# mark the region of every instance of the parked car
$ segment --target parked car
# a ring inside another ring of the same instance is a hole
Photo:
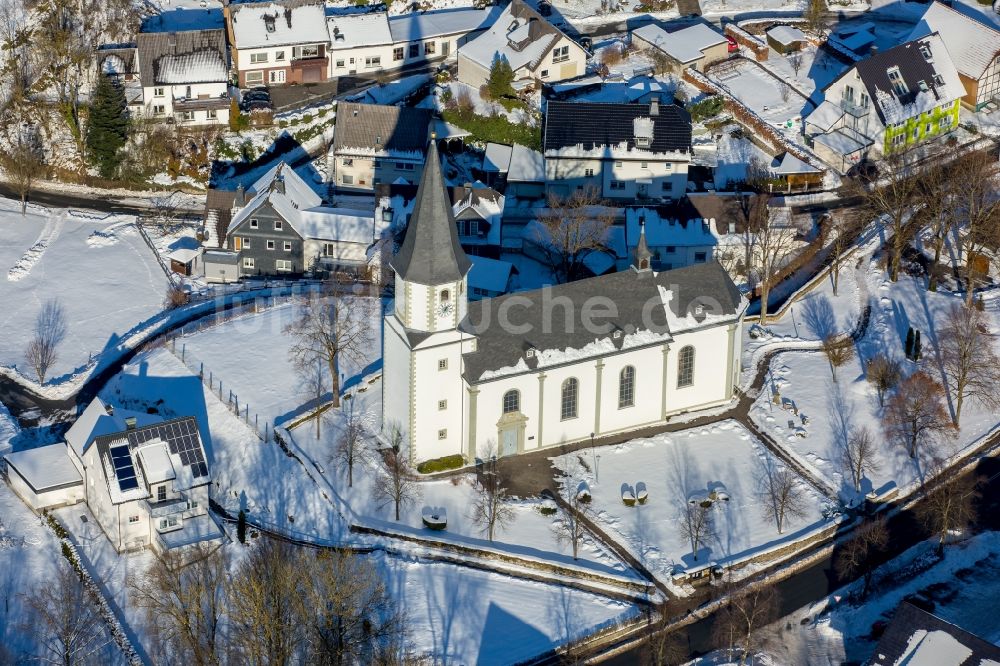
[[[728,48],[728,52],[731,53],[738,51],[739,47],[735,39],[731,36],[726,36]]]
[[[273,110],[273,105],[269,90],[265,87],[257,87],[242,92],[240,107],[242,111],[247,112],[262,110]]]

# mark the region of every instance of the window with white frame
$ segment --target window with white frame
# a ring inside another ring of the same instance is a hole
[[[270,84],[280,84],[285,83],[286,79],[286,73],[284,69],[276,69],[271,71],[270,69],[268,78]]]
[[[419,56],[419,43],[409,44],[409,58],[415,58]]]
[[[561,419],[566,420],[576,418],[578,414],[578,397],[579,383],[576,378],[569,378],[563,382],[561,390]]]
[[[438,432],[438,439],[441,440],[446,440],[447,438],[447,429],[440,429]]]
[[[436,43],[432,41],[424,43],[424,51],[425,55],[431,55],[435,54],[436,50]]]
[[[594,169],[592,168],[586,168],[585,171],[585,177],[593,177],[594,175]]]
[[[689,345],[682,348],[679,353],[678,360],[678,373],[677,384],[678,388],[690,386],[693,384],[695,351],[693,347]]]
[[[268,63],[268,53],[251,53],[250,56],[250,63],[255,64]]]
[[[206,117],[211,120],[213,120],[217,119],[218,115],[217,114],[217,110],[213,109],[209,109],[206,113]]]
[[[275,248],[275,241],[273,240],[267,240],[266,242],[266,246],[267,250],[274,250]]]
[[[887,75],[893,88],[893,90],[897,96],[901,96],[906,95],[909,91],[906,83],[901,74],[899,67],[894,67],[887,69]]]
[[[344,68],[345,66],[345,62],[343,59],[340,59],[336,60],[336,67],[339,68]]]
[[[275,54],[275,61],[279,62],[285,60],[285,51],[281,50],[283,51],[277,51]]]
[[[243,260],[243,268],[248,269],[255,269],[255,261],[253,257],[245,257]]]
[[[569,59],[569,45],[564,45],[566,46],[558,47],[553,50],[553,62],[557,63],[565,61]]]
[[[447,370],[448,366],[448,359],[439,359],[438,364],[438,370],[440,371]]]
[[[289,241],[284,241],[283,248],[284,252],[288,252],[292,251],[292,243]]]
[[[438,403],[438,409],[439,411],[443,411],[447,409],[447,400],[439,400]]]
[[[157,489],[157,501],[162,502],[166,501],[167,497],[167,489],[165,485],[160,485]]]
[[[165,89],[162,87],[155,87],[154,90],[154,97],[164,97],[165,95]]]
[[[244,249],[249,249],[251,246],[251,238],[247,237],[243,237],[242,241],[242,245]]]
[[[263,84],[264,80],[264,72],[261,70],[256,70],[254,71],[250,71],[245,74],[245,81],[247,85]]]
[[[395,47],[393,51],[393,61],[400,61],[404,60],[404,47]]]
[[[274,229],[275,231],[279,231],[283,230],[283,221],[279,220],[275,220],[274,223]]]
[[[366,68],[377,68],[381,67],[381,60],[380,56],[374,56],[370,57],[365,57],[365,64]]]
[[[181,120],[184,122],[189,122],[194,120],[194,111],[183,111],[181,114]]]
[[[546,69],[542,69],[540,73],[540,78],[548,78],[549,74],[549,70]]]
[[[153,115],[160,116],[165,115],[166,111],[165,109],[165,105],[153,105]]]
[[[618,405],[619,409],[634,406],[635,388],[635,368],[632,366],[627,366],[620,371]]]
[[[254,218],[250,218],[249,225],[251,229],[257,229],[259,228],[259,224],[258,219]]]
[[[610,189],[616,191],[622,191],[626,189],[625,182],[623,181],[611,180],[609,186]]]
[[[129,516],[128,521],[129,524],[135,524],[139,522],[140,518],[138,515],[131,515],[133,516]]]
[[[279,272],[292,272],[292,262],[289,260],[278,259],[280,260],[276,260],[276,270]]]
[[[520,392],[515,389],[511,389],[504,394],[502,400],[502,413],[505,414],[517,412],[520,410]]]
[[[342,174],[341,181],[344,184],[353,184],[354,180],[353,175],[347,174]]]

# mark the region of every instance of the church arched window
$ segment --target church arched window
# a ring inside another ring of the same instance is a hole
[[[520,394],[518,390],[514,389],[508,391],[503,395],[502,406],[503,414],[518,412],[520,409]]]
[[[635,368],[632,366],[626,366],[620,373],[618,407],[622,408],[634,406],[635,388]]]
[[[569,378],[563,382],[561,394],[561,420],[576,418],[578,414],[578,380],[575,378]]]
[[[679,353],[678,362],[678,377],[677,384],[678,388],[693,385],[695,349],[690,345],[682,348]]]
[[[450,291],[447,289],[443,289],[440,293],[440,298],[441,302],[446,302],[450,301]]]

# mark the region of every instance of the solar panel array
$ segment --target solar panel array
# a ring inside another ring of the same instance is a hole
[[[192,419],[185,419],[178,421],[151,425],[138,430],[127,432],[129,443],[134,447],[155,439],[159,439],[167,443],[170,453],[180,456],[182,464],[191,468],[192,474],[195,478],[208,476],[208,469],[201,444],[196,422]]]
[[[128,445],[122,445],[110,448],[110,453],[116,476],[120,488],[122,492],[133,490],[139,487],[134,466]]]

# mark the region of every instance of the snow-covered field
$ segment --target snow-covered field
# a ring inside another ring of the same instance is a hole
[[[904,276],[893,285],[881,270],[873,267],[866,274],[848,269],[847,273],[864,277],[864,293],[871,293],[871,322],[866,336],[855,345],[856,356],[837,372],[838,382],[834,382],[825,355],[818,351],[786,351],[774,358],[765,388],[753,407],[750,415],[789,451],[838,489],[848,490],[842,478],[838,454],[850,428],[867,427],[879,444],[879,470],[870,476],[871,489],[877,490],[891,481],[902,488],[918,480],[927,460],[918,465],[905,451],[893,448],[881,434],[882,411],[874,387],[867,382],[863,364],[877,354],[887,354],[901,361],[905,375],[921,368],[943,384],[944,377],[934,355],[935,331],[941,327],[950,305],[960,301],[960,296],[927,292],[923,280]],[[796,320],[789,332],[790,312],[779,325],[769,325],[769,329],[790,336],[774,344],[795,347],[802,340],[819,340],[828,332],[849,332],[860,308],[850,302],[859,292],[852,293],[851,282],[842,278],[840,298],[834,299],[827,290],[829,282],[794,307]],[[937,454],[948,457],[969,446],[998,425],[997,416],[974,402],[966,400],[957,437],[941,442]],[[801,427],[800,419],[771,402],[775,388],[807,416],[806,437],[801,438],[786,426],[789,420]],[[923,361],[919,364],[905,359],[903,344],[910,325],[923,333]],[[1000,300],[988,297],[985,302],[996,328]]]
[[[742,426],[732,420],[716,424],[632,441],[600,451],[600,458],[595,461],[589,451],[554,458],[554,466],[570,474],[574,489],[581,478],[589,484],[593,499],[591,507],[599,524],[661,578],[667,581],[676,566],[688,568],[712,561],[725,565],[794,538],[822,523],[822,498],[802,482],[798,484],[804,495],[804,516],[788,521],[783,534],[779,535],[774,524],[765,517],[755,482],[762,462],[775,460]],[[716,501],[712,508],[715,531],[694,560],[690,544],[680,532],[681,516],[689,496],[698,490],[707,493],[721,485],[729,493],[729,501]],[[646,483],[649,499],[645,505],[626,506],[621,499],[623,483],[635,488],[638,483]],[[590,471],[584,471],[580,459],[590,467]]]
[[[4,306],[0,314],[0,364],[15,365],[28,375],[33,375],[24,359],[24,349],[31,335],[38,312],[46,301],[57,299],[65,311],[68,335],[58,351],[59,355],[49,374],[54,379],[88,363],[90,356],[117,342],[118,337],[162,310],[167,280],[154,255],[144,243],[129,217],[96,218],[77,212],[30,206],[26,217],[21,217],[17,202],[0,199],[0,301]]]

